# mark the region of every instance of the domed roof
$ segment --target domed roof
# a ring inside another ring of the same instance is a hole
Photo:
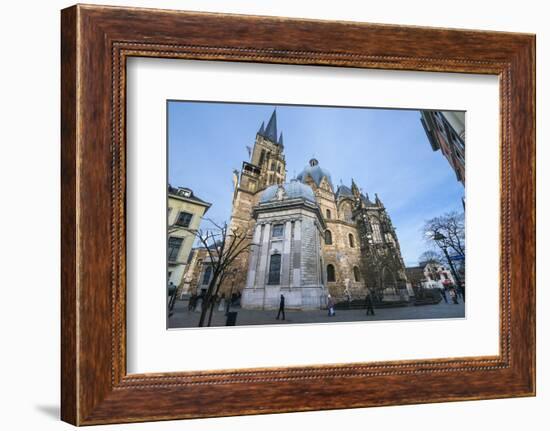
[[[266,203],[270,201],[285,200],[301,198],[311,202],[316,203],[315,197],[313,191],[310,186],[301,183],[295,180],[281,185],[275,184],[268,187],[263,191],[260,197],[260,203]],[[278,192],[279,188],[283,189],[283,193]]]
[[[304,183],[307,177],[311,177],[317,186],[319,186],[323,178],[326,178],[332,188],[334,189],[332,182],[330,173],[327,170],[320,167],[316,159],[311,159],[308,167],[307,165],[299,175],[298,173],[297,179]]]

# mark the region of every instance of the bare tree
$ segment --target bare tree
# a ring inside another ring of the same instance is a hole
[[[464,213],[452,212],[439,217],[436,217],[426,222],[423,229],[426,240],[431,244],[436,244],[441,250],[445,256],[457,284],[463,289],[464,271],[465,239]],[[457,256],[460,262],[458,270],[453,263],[454,257],[449,256],[449,249]]]
[[[210,326],[217,296],[220,288],[223,282],[230,273],[230,268],[237,257],[244,253],[247,253],[253,245],[251,236],[245,232],[237,228],[229,229],[226,222],[220,225],[217,224],[211,220],[206,219],[213,227],[210,229],[201,229],[197,230],[187,229],[186,230],[193,233],[207,251],[212,271],[212,275],[204,299],[198,327]]]
[[[426,222],[423,229],[425,237],[430,243],[437,242],[439,247],[453,250],[457,254],[461,256],[465,256],[465,237],[464,214],[465,213],[451,212],[438,217],[433,218],[427,221]]]
[[[422,262],[440,264],[443,260],[441,254],[435,251],[431,250],[427,250],[420,255],[418,259],[419,263],[424,263]]]

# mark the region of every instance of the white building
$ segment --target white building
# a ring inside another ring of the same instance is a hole
[[[255,225],[246,286],[243,290],[241,304],[243,308],[264,309],[275,309],[279,306],[280,294],[285,295],[285,307],[303,309],[318,309],[325,304],[327,292],[323,275],[324,266],[321,255],[321,238],[326,226],[311,187],[296,180],[289,183],[269,186],[261,195],[259,203],[254,209],[253,216],[255,220]]]
[[[422,286],[427,289],[439,288],[439,289],[455,285],[455,281],[453,276],[451,270],[446,268],[438,262],[425,262],[420,265],[424,267],[424,275],[425,281],[422,282]]]

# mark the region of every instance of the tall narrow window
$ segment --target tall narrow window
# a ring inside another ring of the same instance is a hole
[[[330,209],[326,209],[326,217],[327,219],[331,219],[331,213]]]
[[[260,155],[259,161],[259,165],[260,167],[263,163],[265,158],[266,153],[265,150],[262,149]]]
[[[210,281],[212,274],[212,267],[211,265],[207,265],[204,271],[202,283],[204,285],[206,285],[210,283]]]
[[[373,235],[373,239],[375,243],[381,243],[382,241],[382,237],[381,233],[380,224],[377,222],[373,222],[372,225]]]
[[[359,282],[360,280],[360,275],[359,268],[356,266],[353,267],[354,278],[355,282]]]
[[[335,277],[335,270],[333,265],[332,264],[328,264],[327,267],[327,282],[335,282],[336,278]]]
[[[332,245],[332,234],[330,230],[326,230],[325,233],[325,237],[324,235],[325,240],[325,244],[328,245]]]
[[[268,280],[268,284],[280,284],[280,280],[281,258],[281,254],[273,254],[270,260]]]
[[[169,237],[168,242],[168,261],[176,261],[178,255],[183,242],[183,238],[173,237]]]
[[[180,212],[176,221],[176,225],[183,227],[189,227],[193,214],[186,212],[181,211],[183,212]]]
[[[354,243],[354,238],[353,234],[350,233],[348,236],[349,242],[349,246],[353,248],[355,246]]]

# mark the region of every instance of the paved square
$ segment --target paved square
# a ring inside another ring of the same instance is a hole
[[[271,325],[317,323],[366,321],[400,320],[419,319],[432,319],[465,318],[465,304],[459,300],[459,304],[441,302],[435,305],[416,306],[412,305],[405,307],[375,309],[376,314],[367,316],[365,309],[349,310],[336,310],[336,315],[329,318],[327,310],[300,311],[294,310],[285,310],[286,320],[276,320],[277,310],[245,310],[238,307],[232,307],[230,311],[237,312],[236,326],[257,325]],[[187,300],[181,301],[177,300],[172,315],[169,320],[169,328],[181,328],[198,327],[200,312],[189,311]],[[212,327],[225,326],[226,322],[225,312],[216,309],[213,314]]]

